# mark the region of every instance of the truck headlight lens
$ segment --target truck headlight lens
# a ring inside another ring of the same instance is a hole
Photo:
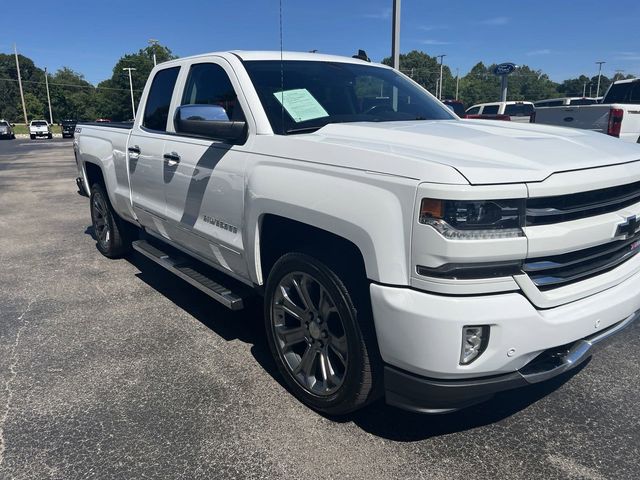
[[[462,347],[460,359],[460,365],[468,365],[478,358],[485,350],[488,344],[490,327],[486,325],[481,326],[465,326],[462,330]]]
[[[494,200],[460,201],[431,199],[425,198],[421,203],[419,221],[424,224],[431,225],[444,236],[451,239],[482,239],[511,238],[523,236],[522,226],[524,220],[525,204],[523,199]]]

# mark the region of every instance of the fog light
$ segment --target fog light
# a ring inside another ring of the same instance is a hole
[[[465,326],[462,330],[462,346],[460,360],[460,364],[467,365],[471,363],[481,355],[485,350],[488,343],[490,327],[485,325],[483,326]]]

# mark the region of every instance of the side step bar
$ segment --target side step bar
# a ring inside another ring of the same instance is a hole
[[[226,287],[217,282],[195,269],[192,261],[186,258],[176,258],[156,247],[145,240],[137,240],[132,243],[133,248],[140,253],[184,280],[200,290],[215,300],[232,310],[241,310],[244,306],[243,298]]]

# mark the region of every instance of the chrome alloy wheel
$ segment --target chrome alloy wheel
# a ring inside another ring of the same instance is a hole
[[[108,216],[109,212],[108,207],[104,198],[100,193],[96,192],[93,196],[91,207],[92,217],[95,234],[98,241],[104,249],[108,248],[111,236],[109,220]]]
[[[292,272],[283,277],[276,287],[271,306],[271,323],[278,352],[289,372],[299,385],[312,394],[326,396],[333,394],[344,384],[349,359],[346,331],[336,303],[327,290],[319,281],[308,273]]]

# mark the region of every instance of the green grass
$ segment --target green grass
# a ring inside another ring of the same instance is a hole
[[[13,128],[14,132],[16,135],[21,134],[29,134],[29,130],[27,125],[23,124],[16,124]],[[60,134],[61,132],[61,127],[58,125],[53,124],[51,128],[52,133],[57,134],[55,133]]]

